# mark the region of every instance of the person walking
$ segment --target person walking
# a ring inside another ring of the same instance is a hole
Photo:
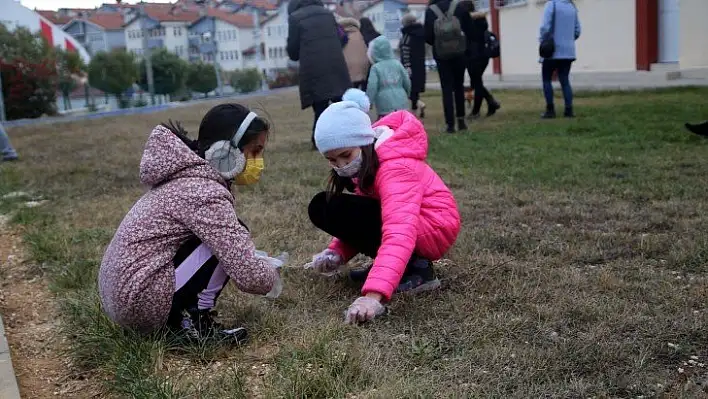
[[[424,118],[426,104],[420,100],[420,93],[425,91],[426,80],[425,57],[426,53],[425,44],[425,31],[423,26],[412,13],[408,13],[402,17],[402,37],[400,40],[399,47],[401,62],[408,72],[411,80],[411,88],[410,92],[411,108],[414,114],[420,111],[419,117]]]
[[[17,153],[11,144],[10,140],[2,124],[0,122],[0,151],[2,154],[2,161],[15,161],[19,159]]]
[[[467,36],[467,68],[472,88],[474,92],[473,108],[469,116],[470,119],[475,119],[479,117],[482,102],[486,100],[487,104],[487,117],[494,115],[501,106],[493,97],[484,85],[483,79],[483,75],[489,63],[490,58],[486,48],[486,43],[489,26],[486,18],[487,14],[484,12],[477,12],[473,2],[462,3],[469,8],[470,15],[472,19],[471,30],[471,34]]]
[[[366,84],[367,76],[370,65],[367,55],[367,45],[360,30],[360,22],[353,18],[341,18],[339,24],[347,35],[348,41],[344,48],[344,57],[348,68],[350,79],[354,88],[362,89]]]
[[[543,19],[540,29],[540,39],[541,43],[549,38],[553,39],[555,50],[550,57],[542,58],[542,74],[543,88],[546,104],[546,111],[542,114],[542,118],[549,119],[556,117],[552,82],[553,74],[557,73],[562,89],[565,105],[564,116],[570,118],[575,116],[573,108],[573,94],[569,78],[572,63],[576,58],[576,50],[575,41],[581,36],[581,26],[576,7],[572,0],[549,0],[545,5]]]
[[[444,113],[448,133],[455,133],[456,127],[461,131],[467,130],[465,118],[464,75],[466,67],[466,36],[471,35],[472,19],[466,7],[458,6],[460,0],[430,0],[425,16],[425,21],[424,25],[426,42],[433,46],[433,57],[437,64],[440,80]]]
[[[367,17],[364,17],[359,20],[360,22],[360,30],[363,36],[366,45],[368,48],[369,43],[381,35],[375,28],[371,20]]]
[[[324,7],[321,0],[294,0],[288,6],[289,20],[289,28],[286,48],[289,58],[293,61],[299,61],[299,90],[302,110],[312,106],[314,117],[312,133],[312,147],[316,150],[314,142],[314,127],[320,115],[331,103],[340,101],[344,92],[352,86],[342,48],[346,41],[346,35],[340,36],[338,26],[332,13]]]

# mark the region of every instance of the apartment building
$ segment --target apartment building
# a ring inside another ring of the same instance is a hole
[[[288,31],[288,25],[287,2],[282,2],[276,14],[263,21],[261,25],[261,37],[264,44],[264,55],[262,63],[262,69],[265,69],[267,74],[271,75],[278,71],[287,68],[289,58],[286,50]]]
[[[199,13],[192,11],[172,10],[168,11],[160,7],[144,7],[146,18],[141,18],[136,14],[124,27],[126,50],[133,53],[140,58],[143,54],[143,34],[147,35],[147,48],[165,48],[169,51],[173,52],[185,60],[189,60],[189,25],[200,17]]]
[[[254,38],[255,14],[239,13],[229,13],[221,9],[209,8],[202,16],[190,24],[188,29],[189,35],[189,60],[200,60],[210,63],[216,61],[222,70],[228,71],[255,66],[255,42]]]
[[[92,56],[101,51],[110,51],[114,49],[127,47],[123,27],[124,21],[123,16],[119,13],[95,13],[86,18],[74,18],[61,28],[81,43]]]

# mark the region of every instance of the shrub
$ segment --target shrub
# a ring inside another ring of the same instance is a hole
[[[56,115],[56,102],[57,74],[53,63],[34,63],[19,58],[9,62],[0,61],[0,73],[2,73],[3,90],[7,119],[35,118],[45,115]]]
[[[143,98],[138,98],[138,99],[134,101],[133,106],[139,108],[144,107],[148,105],[147,101]]]
[[[217,77],[213,65],[207,64],[201,61],[199,61],[189,65],[187,77],[187,86],[190,90],[206,95],[217,88]]]
[[[285,70],[281,71],[278,71],[275,77],[268,81],[268,87],[271,89],[286,87],[297,86],[299,83],[299,75],[297,71],[289,70]]]
[[[230,80],[231,86],[237,91],[243,93],[248,93],[256,91],[261,87],[262,77],[258,69],[251,69],[237,70],[232,72]]]

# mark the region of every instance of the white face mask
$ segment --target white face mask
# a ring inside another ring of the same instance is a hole
[[[360,151],[359,154],[348,164],[342,167],[333,166],[333,169],[339,176],[351,178],[355,176],[359,171],[361,167],[362,161],[362,155]]]

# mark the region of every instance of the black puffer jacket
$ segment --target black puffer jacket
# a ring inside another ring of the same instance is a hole
[[[423,25],[417,22],[411,25],[401,28],[402,36],[399,44],[401,57],[401,62],[406,68],[410,68],[411,72],[411,93],[420,93],[425,91],[426,76],[425,63],[426,52],[425,33]]]
[[[346,90],[352,86],[344,57],[335,19],[332,13],[325,9],[321,0],[294,0],[288,5],[289,21],[289,32],[287,40],[287,50],[290,60],[299,61],[299,86],[301,105],[303,109],[310,107],[315,102],[324,101],[341,97]]]
[[[436,1],[432,1],[426,9],[425,22],[424,22],[426,42],[432,46],[433,46],[433,56],[436,60],[438,59],[434,44],[435,40],[434,24],[437,19],[437,15],[431,10],[430,5],[437,4],[443,14],[447,12],[451,4],[451,0],[438,0]],[[472,33],[472,19],[470,15],[471,8],[468,1],[459,1],[454,14],[458,18],[463,32],[466,36],[470,36]]]
[[[467,56],[470,61],[486,61],[488,57],[485,52],[485,34],[489,27],[486,17],[486,13],[480,12],[474,12],[471,14],[472,20],[470,34],[466,36],[467,40]]]

